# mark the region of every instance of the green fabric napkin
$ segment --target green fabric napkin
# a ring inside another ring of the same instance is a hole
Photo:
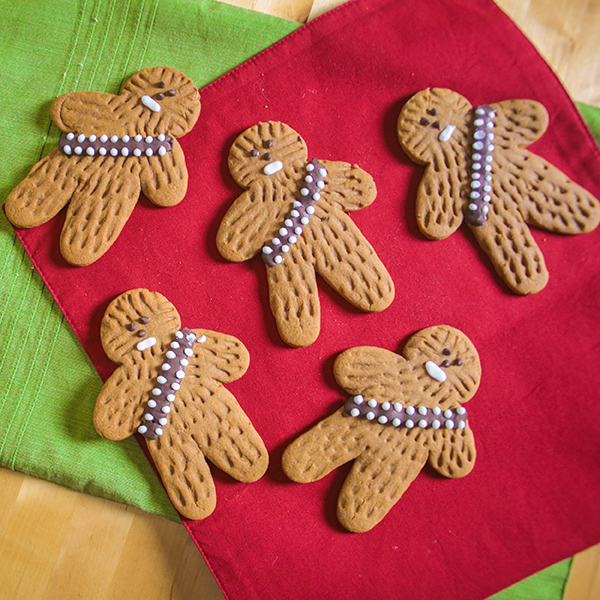
[[[84,90],[118,93],[122,81],[145,66],[169,65],[187,74],[200,88],[299,27],[295,23],[210,0],[30,0],[23,2],[0,0],[0,55],[2,59],[2,93],[0,97],[0,203],[41,157],[57,143],[58,131],[50,122],[49,108],[52,100],[64,92]],[[49,292],[40,279],[3,213],[0,217],[0,465],[64,485],[69,488],[125,503],[173,519],[178,519],[159,482],[133,438],[120,443],[103,441],[95,432],[91,418],[95,400],[102,383]]]

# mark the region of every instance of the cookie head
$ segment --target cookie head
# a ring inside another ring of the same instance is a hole
[[[265,122],[256,125],[246,130],[236,138],[230,150],[228,162],[230,172],[238,185],[245,188],[254,180],[258,178],[270,178],[276,181],[283,181],[287,178],[292,177],[307,160],[307,151],[305,143],[299,134],[286,124],[278,122]]]
[[[434,88],[420,91],[411,98],[402,109],[398,122],[397,131],[400,143],[412,159],[423,164],[431,162],[436,152],[451,148],[453,143],[462,143],[468,134],[468,115],[472,107],[468,100],[456,92],[445,89]]]
[[[200,111],[200,102],[198,90],[190,79],[178,71],[168,67],[145,68],[129,78],[123,87],[123,94],[129,94],[135,106],[135,112],[139,114],[139,124],[145,123],[145,129],[148,133],[167,134],[177,137],[181,137],[192,129],[198,118]]]
[[[109,358],[115,362],[122,363],[123,357],[136,351],[142,355],[160,353],[160,349],[170,341],[172,334],[180,328],[181,323],[179,315],[174,306],[161,294],[143,289],[134,289],[122,294],[110,303],[103,318],[101,328],[101,338],[104,350]]]
[[[478,353],[472,342],[460,330],[443,325],[421,330],[410,338],[405,347],[403,354],[410,363],[421,385],[424,396],[432,399],[435,404],[465,403],[473,397],[479,385],[481,377],[481,366]]]

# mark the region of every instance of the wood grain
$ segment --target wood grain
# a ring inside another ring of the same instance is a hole
[[[182,525],[95,497],[79,494],[53,484],[0,468],[0,600],[103,600],[127,598],[131,600],[188,600],[225,600],[198,551]],[[527,34],[559,75],[574,99],[600,107],[600,60],[597,49],[600,30],[600,0],[497,0],[499,4]],[[340,4],[346,0],[225,0],[230,4],[275,15],[299,22],[305,22]],[[600,544],[578,555],[573,565],[564,600],[598,600],[600,596]]]

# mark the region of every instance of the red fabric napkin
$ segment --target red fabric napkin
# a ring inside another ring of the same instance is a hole
[[[124,290],[141,286],[164,293],[179,309],[184,326],[209,328],[238,336],[251,352],[250,370],[230,386],[270,449],[271,465],[264,479],[251,485],[235,482],[216,470],[218,505],[210,519],[185,524],[231,600],[321,598],[479,599],[600,540],[600,405],[597,388],[600,299],[600,232],[568,237],[534,231],[551,273],[547,288],[533,297],[518,297],[507,291],[464,228],[445,241],[426,241],[416,227],[414,202],[422,170],[407,159],[396,140],[395,124],[403,102],[424,87],[450,87],[475,104],[528,97],[545,103],[552,120],[548,132],[530,148],[558,166],[576,181],[600,197],[600,155],[571,101],[542,58],[503,13],[490,0],[431,0],[419,3],[390,0],[355,0],[308,24],[202,91],[202,113],[195,129],[181,140],[190,170],[189,192],[182,204],[165,210],[142,199],[113,248],[93,266],[75,269],[64,262],[57,247],[62,218],[18,234],[103,378],[115,369],[100,347],[99,324],[107,303]],[[280,467],[281,452],[295,437],[346,401],[331,374],[336,354],[355,345],[373,345],[398,351],[407,337],[423,327],[445,323],[463,330],[479,348],[483,369],[482,386],[468,407],[478,452],[474,471],[463,479],[445,480],[426,468],[379,526],[364,534],[352,534],[340,528],[335,515],[336,499],[349,464],[313,485],[288,482]],[[242,265],[225,262],[215,248],[217,225],[240,191],[227,172],[226,160],[230,144],[242,130],[262,120],[282,120],[296,129],[308,143],[309,157],[355,162],[374,176],[379,192],[374,204],[351,215],[389,269],[396,285],[396,300],[380,314],[364,314],[348,305],[321,282],[322,332],[311,347],[293,350],[280,342],[268,305],[265,269],[260,257]]]

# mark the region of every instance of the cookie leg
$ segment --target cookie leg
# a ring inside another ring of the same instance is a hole
[[[208,465],[197,444],[191,440],[183,441],[173,426],[165,429],[164,435],[155,440],[147,440],[147,446],[161,477],[162,482],[173,505],[180,514],[189,519],[194,520],[203,519],[212,513],[216,505],[216,496],[214,484]]]
[[[291,346],[302,347],[310,345],[317,339],[320,329],[320,305],[316,280],[316,276],[309,251],[306,245],[299,243],[292,246],[282,263],[271,267],[267,266],[267,274],[271,309],[275,319],[279,333],[284,342]]]
[[[317,481],[335,469],[358,456],[367,445],[369,432],[365,430],[364,423],[343,414],[343,408],[319,423],[317,425],[290,444],[283,453],[282,464],[285,473],[290,479],[301,483]]]
[[[118,159],[111,165],[99,163],[85,185],[74,194],[69,206],[61,237],[61,253],[68,262],[77,266],[89,265],[101,257],[116,240],[134,208],[139,197],[140,191],[139,177],[123,165],[123,159]]]
[[[173,143],[173,150],[163,156],[157,155],[142,158],[141,165],[140,177],[142,193],[157,206],[174,206],[182,200],[187,190],[188,180],[188,173],[183,152],[179,143],[174,138]]]
[[[348,531],[363,532],[370,530],[383,519],[400,498],[424,466],[428,454],[421,439],[417,439],[419,432],[390,430],[382,435],[391,438],[366,450],[356,460],[342,487],[338,500],[337,515],[340,522]]]
[[[28,175],[9,195],[4,206],[8,220],[17,227],[30,228],[43,224],[55,216],[67,203],[76,189],[80,180],[69,166],[73,164],[73,159],[62,153],[58,149],[54,149],[50,154],[37,163]]]
[[[390,305],[394,297],[394,284],[388,272],[370,244],[346,214],[337,212],[321,216],[321,224],[320,231],[313,230],[307,234],[316,236],[312,245],[315,258],[315,269],[335,290],[352,304],[363,311],[372,312],[382,311]]]
[[[514,200],[502,190],[494,186],[495,196],[492,201],[492,207],[488,215],[488,220],[481,226],[469,226],[479,244],[491,260],[497,272],[511,290],[518,294],[526,295],[536,293],[546,286],[548,279],[548,272],[546,268],[544,258],[527,225],[516,208]]]
[[[428,448],[430,452],[428,460],[429,464],[443,476],[454,478],[462,477],[468,474],[474,466],[476,455],[473,433],[468,426],[462,430],[457,429],[451,430],[447,429],[435,431],[428,443]]]

